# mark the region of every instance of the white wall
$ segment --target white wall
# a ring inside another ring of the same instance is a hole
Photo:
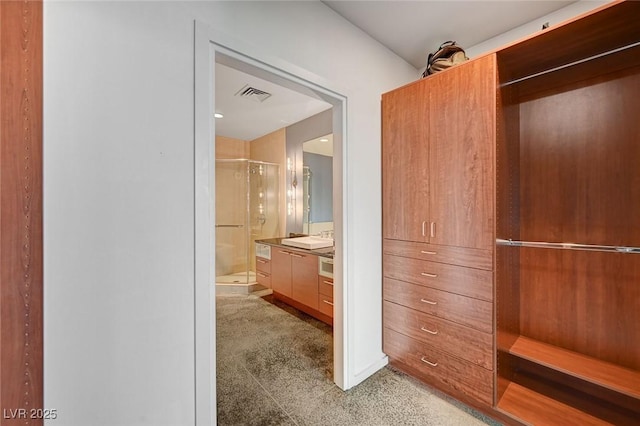
[[[44,19],[44,99],[45,407],[58,409],[59,418],[49,424],[80,425],[185,425],[194,423],[194,167],[193,163],[194,113],[194,18],[245,42],[349,90],[348,109],[348,154],[352,161],[347,172],[349,256],[349,273],[355,302],[352,381],[385,358],[381,350],[380,94],[415,79],[417,71],[318,2],[76,2],[46,1]]]
[[[499,48],[505,45],[536,33],[542,29],[542,25],[548,22],[551,27],[564,21],[599,7],[611,1],[589,0],[582,0],[571,4],[563,8],[506,32],[469,48],[465,50],[468,57],[472,58]]]

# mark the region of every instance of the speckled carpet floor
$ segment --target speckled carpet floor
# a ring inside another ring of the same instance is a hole
[[[217,297],[217,405],[219,425],[307,425],[311,426],[356,425],[370,426],[433,425],[468,426],[498,423],[463,405],[438,395],[410,377],[390,367],[384,368],[354,388],[343,393],[332,381],[332,332],[330,327],[281,303],[271,303],[256,296],[226,295]]]

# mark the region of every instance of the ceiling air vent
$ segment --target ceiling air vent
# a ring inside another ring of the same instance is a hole
[[[262,102],[271,96],[271,94],[262,90],[253,87],[246,85],[236,93],[235,96],[238,96],[256,101],[257,102]]]

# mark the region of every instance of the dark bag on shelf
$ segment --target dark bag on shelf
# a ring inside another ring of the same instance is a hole
[[[423,78],[435,73],[451,67],[458,64],[466,61],[469,59],[466,55],[464,49],[457,45],[455,41],[447,41],[440,46],[436,51],[428,55],[427,66],[422,75]]]

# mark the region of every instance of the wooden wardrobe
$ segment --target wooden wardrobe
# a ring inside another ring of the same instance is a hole
[[[640,424],[640,24],[640,2],[616,2],[484,56],[382,95],[383,147],[383,347],[393,365],[460,400],[509,423],[543,425]]]

